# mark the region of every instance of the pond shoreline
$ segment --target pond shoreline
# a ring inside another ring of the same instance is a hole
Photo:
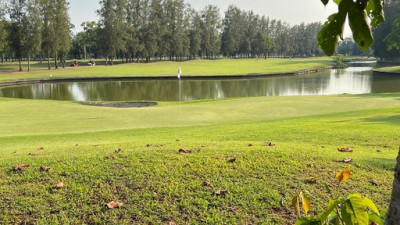
[[[392,75],[399,76],[400,74],[400,72],[391,71],[387,71],[373,70],[373,74],[376,75]]]
[[[178,78],[175,76],[122,76],[118,77],[84,77],[62,78],[51,78],[31,79],[27,79],[11,81],[0,81],[0,87],[16,86],[25,85],[44,83],[52,83],[75,82],[79,82],[102,81],[107,81],[126,80],[124,81],[133,80],[175,80]],[[293,76],[305,74],[309,74],[321,72],[329,71],[333,69],[333,67],[326,67],[322,68],[306,70],[302,70],[293,72],[280,73],[262,74],[235,75],[225,75],[209,76],[205,75],[201,76],[184,76],[180,79],[185,80],[194,80],[217,79],[236,79],[259,78],[271,77],[284,76]]]

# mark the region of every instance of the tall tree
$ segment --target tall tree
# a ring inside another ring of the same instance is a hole
[[[393,23],[392,30],[392,31],[384,40],[387,46],[389,51],[393,49],[395,49],[400,50],[400,19],[398,19]]]
[[[141,50],[140,41],[140,36],[139,32],[140,26],[141,9],[140,11],[141,1],[139,0],[131,0],[128,2],[127,11],[127,30],[126,45],[127,53],[128,55],[131,60],[135,57],[137,57],[138,52],[142,51]]]
[[[6,50],[8,43],[7,39],[8,37],[7,27],[7,23],[5,19],[6,7],[5,2],[4,0],[0,0],[0,53],[1,63],[5,62],[4,61],[4,54]]]
[[[10,23],[10,46],[13,51],[18,59],[19,63],[19,71],[22,71],[22,58],[24,54],[24,47],[27,41],[27,25],[28,21],[27,14],[27,4],[26,0],[11,0],[9,9]]]
[[[114,25],[114,24],[116,20],[115,7],[116,7],[115,0],[103,0],[99,3],[101,4],[101,8],[98,12],[98,13],[100,17],[101,33],[100,31],[101,39],[102,44],[103,42],[102,50],[105,57],[106,55],[106,65],[108,65],[108,62],[112,60],[115,56],[117,51],[117,48],[115,40],[118,38],[116,32]]]
[[[41,30],[42,32],[42,24],[40,12],[40,7],[39,0],[28,0],[27,9],[27,21],[26,28],[27,40],[24,44],[24,48],[26,55],[28,59],[28,71],[30,71],[30,60],[31,56],[36,54],[40,51],[41,47],[42,37]]]
[[[71,35],[70,30],[71,26],[70,19],[68,13],[68,4],[66,0],[56,0],[55,11],[55,33],[53,50],[55,63],[55,68],[58,69],[58,59],[60,59],[62,63],[63,67],[65,67],[65,59],[70,50],[71,46]]]
[[[191,58],[196,58],[196,57],[199,53],[201,49],[201,23],[202,23],[200,14],[191,8],[190,11],[189,15],[191,15],[190,20],[189,36],[190,44],[190,50],[189,48]]]
[[[45,55],[46,55],[47,59],[48,68],[50,71],[51,67],[50,64],[50,60],[51,56],[54,52],[55,47],[56,43],[54,42],[56,35],[56,30],[55,32],[56,27],[55,22],[55,0],[43,0],[41,1],[42,23],[42,50]]]
[[[207,5],[202,12],[202,56],[209,58],[215,57],[220,52],[221,46],[220,31],[221,33],[221,22],[220,13],[218,7],[210,5]]]
[[[375,41],[373,45],[374,52],[375,56],[380,58],[383,60],[389,60],[399,58],[399,50],[394,48],[390,48],[385,41],[386,37],[391,33],[394,27],[393,25],[396,19],[400,18],[400,1],[392,1],[391,3],[384,6],[385,17],[386,21],[374,30],[374,35]]]
[[[223,55],[231,57],[237,55],[239,52],[240,44],[242,40],[245,35],[244,29],[245,23],[245,15],[238,7],[231,5],[225,13],[225,16],[223,20],[223,31],[221,37],[221,48]]]

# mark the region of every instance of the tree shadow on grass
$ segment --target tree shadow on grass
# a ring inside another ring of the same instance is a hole
[[[369,118],[363,119],[363,122],[374,123],[386,123],[394,125],[394,124],[399,125],[400,123],[400,115],[395,115],[391,116],[382,116]]]
[[[372,158],[359,160],[356,162],[362,165],[366,165],[371,168],[379,170],[384,170],[388,171],[395,172],[396,160],[395,158],[391,159],[375,157],[370,157]]]

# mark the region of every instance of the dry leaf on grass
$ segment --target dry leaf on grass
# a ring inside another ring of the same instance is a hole
[[[211,186],[211,182],[210,181],[206,181],[202,183],[204,184],[203,185],[207,187]]]
[[[24,165],[19,165],[13,168],[13,171],[22,171],[27,169],[31,166],[30,165],[22,164]]]
[[[232,163],[236,162],[236,158],[232,158],[227,161],[228,163]]]
[[[218,190],[213,193],[213,194],[217,196],[224,196],[228,194],[228,191],[226,190]]]
[[[50,168],[45,166],[41,166],[39,170],[41,172],[47,172],[51,169]]]
[[[64,188],[64,184],[65,183],[61,182],[57,184],[53,187],[56,189],[60,189]]]
[[[108,209],[114,209],[122,207],[123,203],[121,203],[112,201],[106,204],[106,205]]]
[[[105,159],[113,161],[111,160],[115,160],[115,157],[113,156],[108,156],[106,157],[105,158]]]
[[[352,148],[338,148],[338,151],[341,152],[347,153],[351,153],[355,150]]]
[[[345,163],[352,163],[353,161],[353,159],[349,158],[345,158],[345,160],[344,158],[342,162]]]
[[[379,186],[379,184],[372,180],[369,182],[369,183],[374,186]]]
[[[189,154],[193,152],[191,150],[179,149],[179,153],[182,153]]]
[[[265,143],[264,141],[264,145],[269,146],[267,147],[272,147],[277,146],[275,144],[270,141],[266,141]]]

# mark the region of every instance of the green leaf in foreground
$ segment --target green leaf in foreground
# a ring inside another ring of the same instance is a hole
[[[326,6],[329,2],[329,0],[321,0],[324,5]]]
[[[349,22],[351,29],[353,33],[353,37],[356,43],[360,46],[363,51],[365,51],[371,46],[373,42],[373,38],[370,26],[368,24],[368,20],[366,12],[359,4],[352,2],[350,5],[348,13],[349,17]]]
[[[329,56],[333,55],[335,52],[338,44],[339,38],[343,39],[343,35],[344,27],[347,15],[347,11],[348,1],[344,0],[339,5],[339,12],[330,16],[323,26],[323,27],[318,35],[319,44],[322,50]]]
[[[367,12],[369,17],[371,18],[371,26],[373,27],[377,27],[379,24],[384,22],[385,20],[383,8],[383,4],[382,0],[369,0],[366,9]]]

